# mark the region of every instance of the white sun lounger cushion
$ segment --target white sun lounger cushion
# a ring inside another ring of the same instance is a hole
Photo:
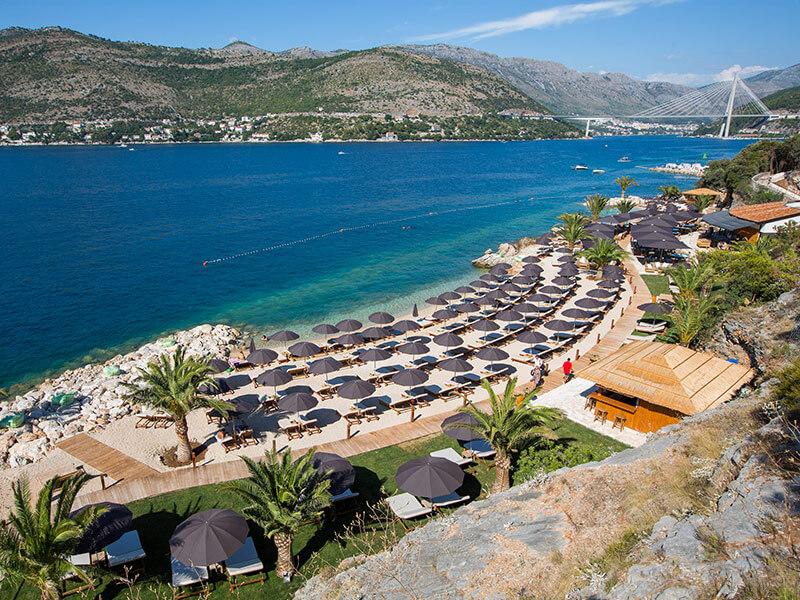
[[[229,576],[235,576],[247,574],[263,570],[264,567],[258,556],[252,538],[248,537],[244,545],[225,562],[226,570]]]
[[[83,553],[72,555],[68,557],[68,561],[72,564],[76,566],[91,566],[91,560],[90,553],[86,552],[88,553]]]
[[[431,504],[438,507],[444,507],[454,505],[469,500],[470,496],[466,495],[462,496],[454,492],[443,496],[437,497],[431,499]]]
[[[472,452],[474,456],[481,458],[486,458],[497,453],[490,443],[486,440],[475,440],[464,443],[464,448],[471,452]]]
[[[452,462],[460,466],[463,466],[472,462],[471,459],[460,456],[454,449],[450,448],[440,450],[429,453],[431,457],[443,458]]]
[[[171,557],[172,583],[172,587],[181,587],[200,583],[204,581],[208,580],[208,571],[206,567],[202,566],[187,566]]]
[[[355,498],[359,496],[359,492],[354,492],[349,488],[340,494],[331,496],[330,498],[330,502],[336,502],[345,500]]]
[[[145,558],[146,555],[141,545],[141,543],[137,530],[126,532],[126,533],[116,541],[110,544],[106,547],[106,551],[108,559],[108,566],[111,567],[128,563],[137,560]]]
[[[432,512],[432,508],[427,508],[422,506],[416,497],[408,493],[404,493],[387,498],[387,503],[396,516],[402,519],[408,519],[429,514]]]

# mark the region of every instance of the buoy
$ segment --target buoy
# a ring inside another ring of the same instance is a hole
[[[206,261],[204,261],[203,264],[204,267],[207,266],[208,262]]]

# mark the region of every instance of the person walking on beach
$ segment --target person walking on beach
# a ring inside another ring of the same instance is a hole
[[[572,378],[572,373],[573,365],[568,357],[562,365],[564,376],[564,383],[566,383]]]
[[[533,368],[531,371],[532,385],[533,383],[534,388],[539,386],[542,378],[542,372],[543,362],[541,358],[536,355],[533,360]]]

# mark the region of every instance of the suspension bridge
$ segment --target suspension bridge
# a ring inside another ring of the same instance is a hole
[[[776,119],[779,115],[772,114],[768,108],[737,74],[732,80],[718,82],[632,115],[579,116],[575,115],[549,115],[545,117],[586,121],[586,136],[588,137],[592,121],[601,121],[611,119],[640,120],[652,120],[671,119],[678,120],[701,119],[723,119],[718,136],[726,139],[729,135],[731,120],[735,117]]]

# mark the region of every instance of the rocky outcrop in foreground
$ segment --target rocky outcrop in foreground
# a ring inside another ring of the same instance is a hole
[[[168,338],[163,338],[124,355],[118,355],[103,364],[94,364],[65,372],[55,379],[48,379],[34,389],[0,406],[0,419],[24,411],[26,415],[26,423],[22,427],[0,431],[0,466],[18,467],[41,459],[59,440],[77,433],[90,431],[138,410],[123,399],[127,390],[123,384],[132,382],[138,374],[137,367],[144,368],[148,362],[167,352],[172,352],[179,347],[184,347],[189,356],[227,358],[240,342],[238,330],[224,325],[200,325],[188,331],[181,331]],[[68,406],[55,407],[52,400],[59,394],[75,392],[75,401]],[[109,376],[104,374],[104,367],[119,367],[119,375]]]
[[[507,262],[519,253],[517,249],[513,244],[505,243],[501,243],[496,252],[490,248],[486,250],[482,256],[472,261],[473,266],[480,268],[490,268],[502,262]]]
[[[778,420],[759,426],[753,414],[763,399],[754,394],[662,430],[643,446],[622,452],[603,461],[561,470],[467,506],[411,532],[390,550],[368,557],[350,558],[336,571],[314,576],[294,597],[298,600],[360,599],[367,600],[432,599],[587,598],[672,598],[731,597],[747,580],[763,570],[765,563],[786,551],[784,541],[798,521],[798,478],[791,482],[773,461],[774,453],[798,452],[797,440],[791,440]]]

